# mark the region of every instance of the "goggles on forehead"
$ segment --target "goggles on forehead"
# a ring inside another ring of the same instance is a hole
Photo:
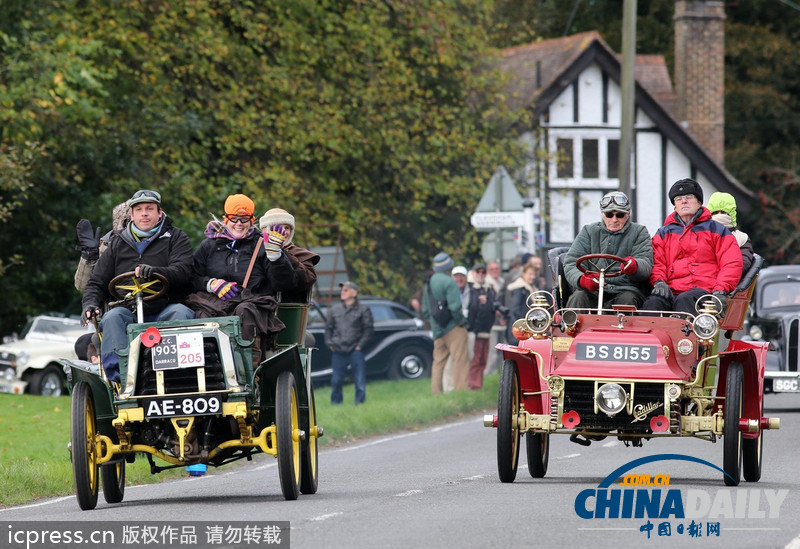
[[[629,205],[629,200],[624,194],[620,193],[611,193],[606,195],[601,199],[600,204],[601,208],[605,208],[609,206],[612,202],[617,206],[626,207]]]

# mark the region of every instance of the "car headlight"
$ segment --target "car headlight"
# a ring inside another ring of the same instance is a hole
[[[29,353],[26,351],[21,351],[17,356],[16,363],[20,366],[24,366],[28,361],[29,357]]]
[[[3,368],[0,372],[0,378],[2,378],[9,382],[13,381],[15,378],[15,370],[12,368]]]
[[[754,325],[750,327],[749,333],[750,337],[754,340],[762,340],[763,338],[763,331],[760,326],[756,325]]]
[[[520,341],[526,340],[532,337],[533,333],[530,329],[525,319],[517,319],[512,325],[511,331],[513,337]]]
[[[696,317],[693,324],[693,329],[698,338],[705,340],[710,340],[717,334],[719,327],[716,317],[707,313],[703,313]]]
[[[551,321],[551,317],[548,311],[542,308],[531,308],[526,315],[525,320],[531,330],[536,333],[543,333],[549,328]]]
[[[612,417],[624,409],[627,402],[627,394],[623,387],[615,383],[606,383],[599,388],[595,396],[595,401],[601,411]]]

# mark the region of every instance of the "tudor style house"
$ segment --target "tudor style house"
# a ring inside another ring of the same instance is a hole
[[[599,220],[598,202],[604,193],[618,188],[618,153],[621,119],[620,59],[595,31],[502,50],[500,66],[509,75],[509,86],[515,100],[534,112],[535,125],[523,135],[535,152],[526,171],[527,183],[541,205],[541,232],[544,248],[570,244],[584,224]],[[724,169],[724,17],[723,1],[677,0],[675,14],[675,85],[673,89],[663,55],[637,55],[635,63],[635,114],[631,172],[631,196],[634,221],[645,225],[653,235],[673,208],[667,197],[668,189],[677,180],[691,176],[701,184],[706,198],[716,190],[733,194],[740,210],[747,211],[753,194]]]

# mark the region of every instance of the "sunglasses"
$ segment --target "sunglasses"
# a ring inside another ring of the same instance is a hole
[[[609,206],[612,202],[618,206],[623,207],[627,207],[629,204],[629,200],[624,194],[620,193],[611,193],[606,195],[601,199],[600,204],[601,208],[605,208]]]
[[[253,220],[253,216],[232,216],[230,217],[226,216],[229,222],[234,223],[238,223],[245,224],[249,223]]]
[[[610,219],[611,218],[615,217],[618,219],[622,219],[626,217],[627,213],[619,212],[604,212],[605,217]]]

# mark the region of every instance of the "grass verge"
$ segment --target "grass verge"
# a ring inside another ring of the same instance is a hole
[[[0,394],[0,506],[18,505],[41,498],[73,494],[72,468],[67,447],[70,436],[70,397],[52,397]],[[320,440],[321,447],[334,446],[371,436],[404,430],[413,430],[495,408],[499,378],[497,374],[485,377],[484,388],[479,391],[457,391],[434,397],[430,393],[430,380],[408,381],[373,381],[368,383],[366,403],[358,406],[353,405],[354,390],[352,385],[345,385],[343,405],[330,405],[330,386],[314,389],[318,424],[323,426],[325,433]],[[182,468],[166,471],[152,476],[147,461],[139,456],[134,463],[127,466],[127,485],[134,485],[154,482],[186,475]]]

